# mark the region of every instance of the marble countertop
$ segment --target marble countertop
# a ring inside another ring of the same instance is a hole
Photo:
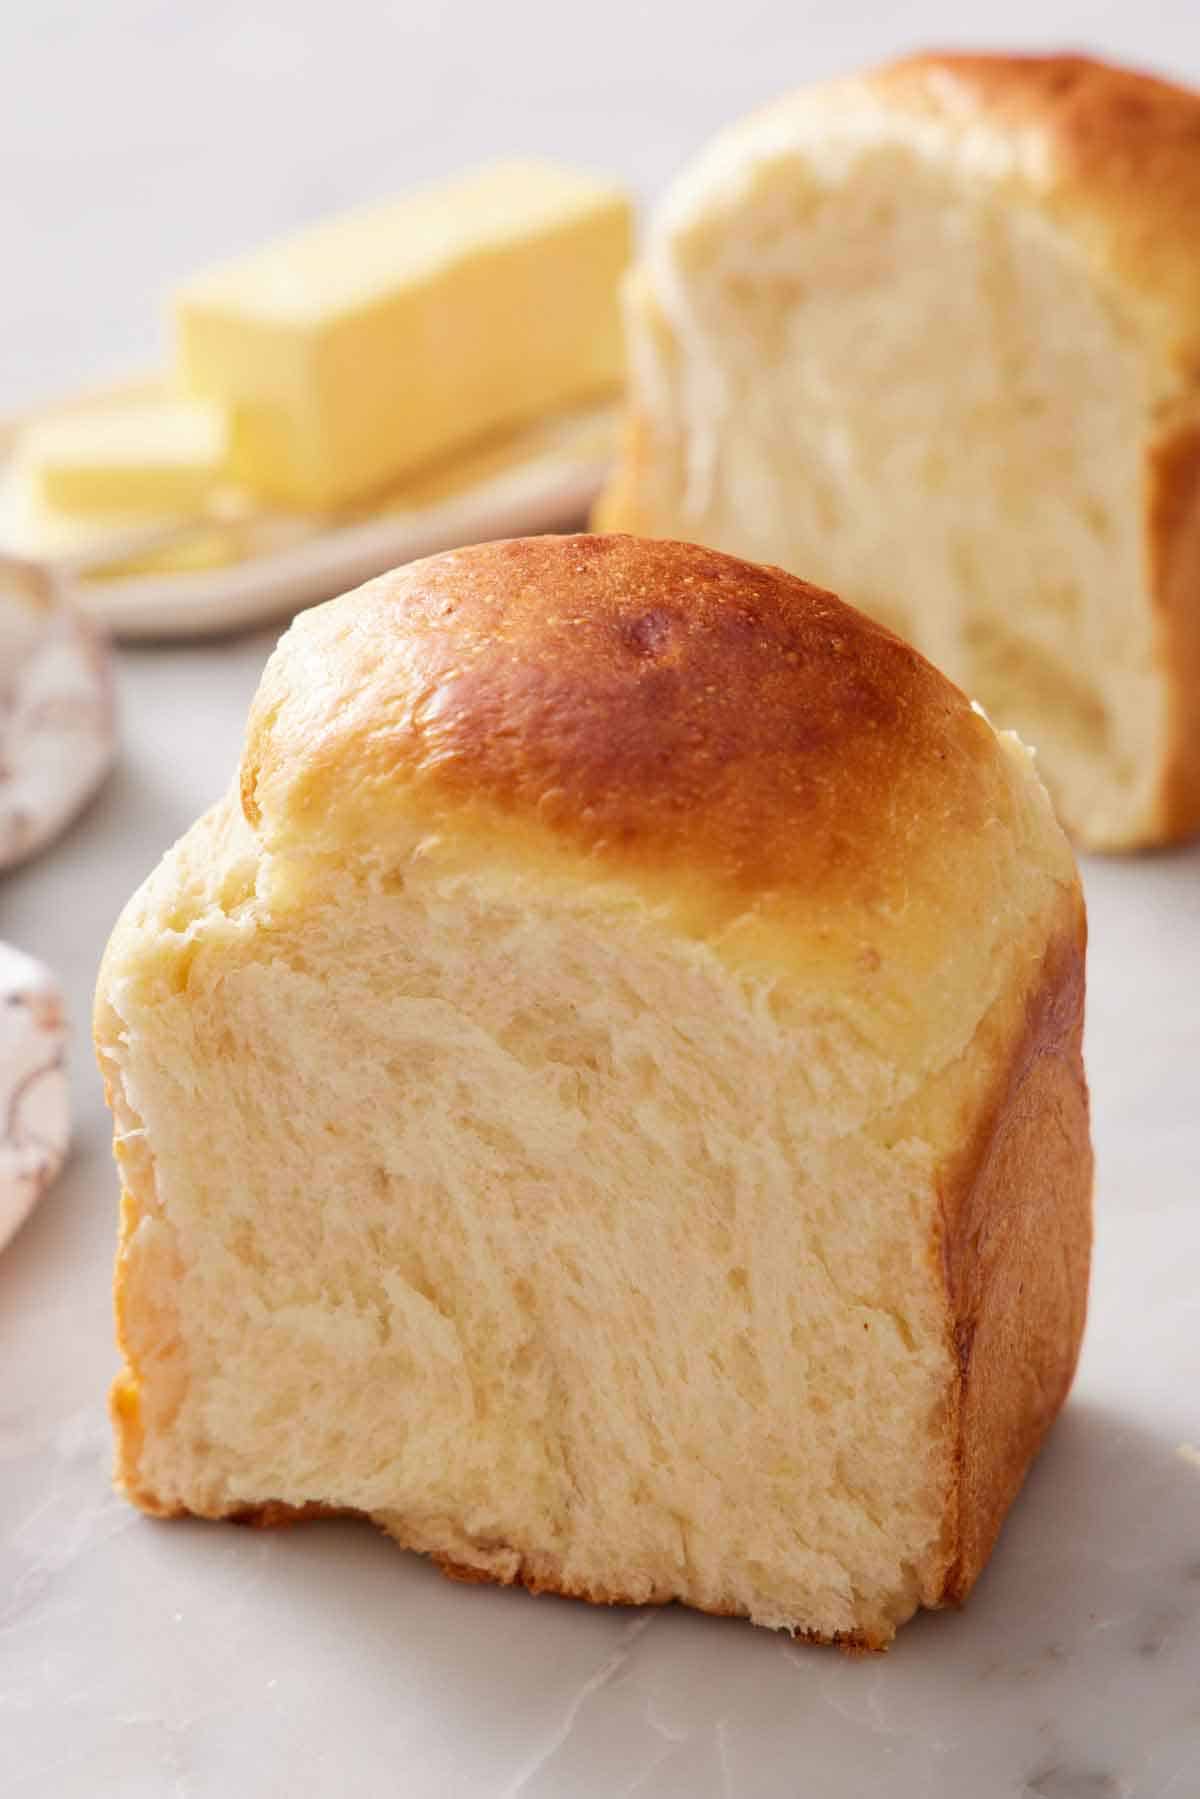
[[[1085,867],[1092,924],[1088,1042],[1099,1169],[1091,1322],[1075,1392],[966,1611],[918,1618],[886,1657],[858,1660],[678,1609],[635,1614],[450,1583],[364,1526],[325,1524],[277,1534],[143,1519],[110,1492],[105,1391],[115,1367],[108,1293],[116,1204],[106,1118],[86,1036],[97,958],[120,905],[165,847],[224,786],[271,634],[120,655],[123,755],[103,794],[64,840],[0,885],[0,935],[60,970],[72,1010],[76,1145],[64,1177],[0,1259],[0,1799],[302,1799],[302,1795],[704,1799],[882,1794],[908,1799],[1196,1799],[1200,1794],[1200,850]],[[696,31],[692,9],[613,0],[582,54],[549,4],[380,10],[360,1],[182,8],[109,0],[87,9],[9,10],[0,24],[0,64],[9,76],[0,143],[35,199],[6,224],[5,337],[2,407],[144,356],[156,293],[180,270],[303,216],[497,150],[542,150],[621,171],[650,191],[713,125],[788,81],[921,41],[1092,42],[1200,78],[1200,22],[1192,5],[1013,4],[964,12],[932,0],[841,11],[749,1]]]
[[[668,1799],[768,1799],[881,1792],[907,1799],[1196,1799],[1200,1780],[1200,850],[1085,868],[1091,915],[1089,1053],[1100,1176],[1092,1315],[1076,1389],[966,1610],[918,1618],[885,1657],[857,1661],[732,1622],[672,1610],[639,1614],[450,1583],[364,1526],[323,1523],[279,1534],[143,1519],[109,1491],[105,1388],[114,1368],[108,1290],[116,1206],[106,1118],[86,1039],[88,998],[98,957],[117,908],[157,855],[224,783],[271,634],[219,644],[124,652],[118,661],[125,751],[111,783],[68,837],[0,888],[0,933],[62,969],[73,1006],[77,1144],[66,1175],[0,1260],[0,1799],[64,1799],[404,1793],[407,1799],[652,1795]]]

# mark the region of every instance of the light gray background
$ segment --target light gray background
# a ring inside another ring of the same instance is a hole
[[[282,228],[499,153],[543,152],[622,175],[650,196],[711,131],[785,87],[922,45],[958,44],[1090,47],[1200,81],[1200,8],[1190,0],[1113,4],[883,0],[879,4],[678,0],[496,0],[496,4],[372,4],[370,0],[158,0],[0,0],[0,242],[3,246],[1,405],[34,398],[99,372],[141,364],[161,343],[162,302],[172,280]]]
[[[1093,927],[1089,1048],[1101,1174],[1092,1323],[1076,1393],[967,1612],[917,1621],[885,1660],[857,1664],[730,1623],[670,1612],[642,1617],[448,1584],[368,1532],[338,1525],[275,1536],[143,1521],[108,1494],[104,1391],[114,1366],[107,1290],[116,1199],[100,1096],[85,1042],[93,969],[118,907],[166,845],[225,784],[270,635],[122,654],[123,760],[101,800],[62,843],[0,887],[0,934],[54,962],[68,979],[75,1026],[76,1152],[68,1174],[0,1261],[0,1798],[371,1794],[752,1796],[892,1794],[950,1799],[1193,1799],[1200,1791],[1200,1472],[1179,1450],[1200,1441],[1200,1023],[1200,851],[1085,868]],[[173,278],[282,227],[495,153],[540,151],[622,174],[650,196],[712,128],[790,83],[927,42],[1090,45],[1200,81],[1200,8],[1191,5],[651,5],[558,5],[162,4],[0,1],[0,410],[144,363],[162,350],[162,299]]]

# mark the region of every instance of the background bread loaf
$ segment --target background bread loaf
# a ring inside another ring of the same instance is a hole
[[[1077,57],[922,55],[859,78],[801,91],[719,137],[666,200],[626,295],[633,392],[624,461],[598,514],[602,526],[689,538],[786,566],[829,585],[903,634],[1033,745],[1063,821],[1084,845],[1114,850],[1177,839],[1200,826],[1200,238],[1200,97],[1176,86]]]

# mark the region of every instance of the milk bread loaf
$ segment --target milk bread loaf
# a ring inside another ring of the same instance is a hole
[[[120,1484],[148,1512],[276,1521],[313,1511],[359,1512],[454,1573],[611,1602],[682,1602],[843,1643],[881,1647],[909,1614],[967,1593],[1070,1382],[1084,1323],[1092,1166],[1081,1052],[1085,916],[1074,860],[1027,754],[896,636],[795,577],[681,543],[583,535],[495,543],[415,563],[296,619],[266,667],[231,790],[170,852],[123,912],[100,971],[95,1028],[124,1190],[116,1295],[124,1368],[113,1391]]]
[[[1184,838],[1200,826],[1200,148],[1200,95],[1081,57],[921,55],[865,75],[798,92],[720,136],[666,199],[625,297],[632,387],[625,454],[597,516],[601,527],[691,539],[789,568],[823,583],[899,632],[1032,746],[1064,824],[1088,848],[1119,851]]]

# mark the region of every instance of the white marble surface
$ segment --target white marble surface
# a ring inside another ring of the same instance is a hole
[[[96,960],[120,903],[166,845],[224,785],[268,637],[124,653],[118,668],[126,738],[118,771],[89,813],[39,861],[0,881],[0,936],[50,960],[67,977],[78,1137],[67,1174],[0,1258],[0,1799],[275,1799],[348,1794],[463,1799],[527,1796],[785,1799],[879,1793],[902,1799],[1195,1799],[1200,1793],[1200,1465],[1183,1450],[1200,1444],[1200,851],[1086,868],[1093,934],[1089,1044],[1100,1174],[1091,1326],[1076,1391],[967,1610],[917,1620],[886,1658],[856,1662],[731,1623],[672,1611],[639,1615],[450,1584],[364,1527],[328,1523],[278,1535],[143,1520],[110,1494],[104,1392],[114,1368],[108,1287],[116,1199],[104,1116],[85,1033]],[[338,7],[46,2],[0,9],[0,154],[22,183],[5,182],[0,407],[137,357],[151,338],[152,299],[167,278],[203,257],[323,207],[500,149],[543,149],[620,169],[652,188],[713,123],[791,79],[921,40],[1018,38],[1104,45],[1200,78],[1200,16],[1193,5],[1015,4],[967,10],[922,3],[869,8],[745,3],[709,18],[693,6],[608,3],[585,24],[573,8]]]

